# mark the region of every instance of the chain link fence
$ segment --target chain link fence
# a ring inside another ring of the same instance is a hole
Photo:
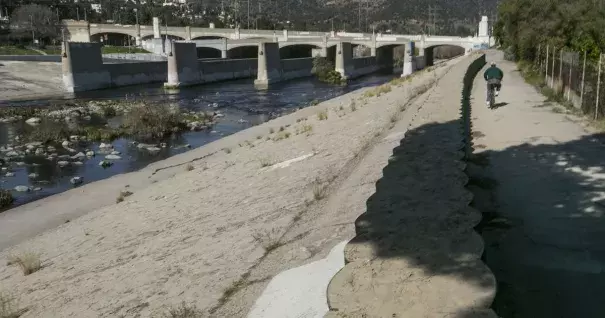
[[[544,83],[548,87],[557,95],[567,101],[585,114],[595,119],[601,119],[605,118],[605,98],[603,80],[603,54],[601,54],[599,60],[595,61],[588,58],[586,52],[575,52],[550,46],[542,46],[538,48],[536,58],[534,61],[534,68],[538,70],[540,75],[544,77]]]

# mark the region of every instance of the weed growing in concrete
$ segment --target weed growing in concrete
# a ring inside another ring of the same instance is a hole
[[[390,121],[392,123],[396,123],[398,121],[398,117],[397,114],[393,114],[392,116],[391,114]]]
[[[165,318],[201,318],[205,317],[204,313],[200,310],[194,305],[189,305],[183,301],[179,306],[172,307],[168,309],[166,313],[162,316]]]
[[[261,167],[267,167],[273,165],[273,160],[270,158],[266,157],[259,159]]]
[[[229,154],[233,151],[229,148],[223,148],[223,151],[227,154]],[[246,142],[249,144],[249,143],[247,140]]]
[[[258,140],[262,139],[262,137],[263,136],[259,135],[255,138]]]
[[[259,243],[266,253],[268,253],[283,245],[281,242],[281,232],[278,228],[274,228],[270,230],[263,229],[252,234],[252,236],[257,243]]]
[[[325,198],[327,194],[327,188],[318,178],[314,183],[312,188],[313,194],[313,198],[317,201],[319,201]]]
[[[33,273],[41,269],[42,267],[39,253],[27,252],[17,255],[9,256],[7,263],[7,265],[19,265],[24,275],[28,275]]]
[[[124,201],[126,197],[127,197],[133,194],[132,192],[128,191],[121,191],[119,195],[116,200],[116,203],[119,203]]]
[[[283,127],[282,125],[279,129],[280,132],[283,132],[285,129],[284,125]]]
[[[306,133],[307,135],[311,134],[312,130],[313,130],[313,126],[308,124],[303,124],[305,125],[302,125],[301,129],[301,133]]]
[[[350,104],[349,106],[352,112],[354,112],[358,109],[357,108],[355,100],[351,100]]]
[[[275,132],[274,128],[270,128],[269,131],[270,134],[273,134]]]
[[[191,164],[187,164],[185,168],[186,171],[191,171],[195,169],[195,167]]]
[[[322,111],[318,112],[317,116],[319,120],[327,120],[328,118],[328,114],[327,110]]]

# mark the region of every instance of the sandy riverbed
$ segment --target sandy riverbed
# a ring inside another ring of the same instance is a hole
[[[140,171],[91,184],[0,214],[1,245],[7,248],[0,257],[31,251],[40,253],[44,267],[41,271],[25,277],[16,266],[0,266],[3,290],[9,291],[19,298],[21,306],[30,309],[23,317],[149,317],[183,301],[191,303],[217,317],[244,317],[271,278],[282,271],[323,257],[338,243],[354,236],[353,221],[364,211],[367,198],[371,195],[388,159],[420,105],[407,102],[414,88],[424,85],[440,77],[455,59],[434,71],[418,74],[411,83],[407,83],[380,97],[362,98],[364,90],[348,94],[236,134],[206,146],[152,165]],[[135,193],[121,203],[114,203],[121,190]],[[234,293],[224,298],[224,291],[238,285]],[[321,112],[327,112],[327,119],[319,120]],[[51,230],[22,242],[45,229]]]
[[[26,99],[41,98],[45,96],[61,96],[64,92],[61,71],[61,63],[49,62],[34,62],[12,61],[0,61],[0,87],[3,87],[0,91],[0,101],[7,100]]]

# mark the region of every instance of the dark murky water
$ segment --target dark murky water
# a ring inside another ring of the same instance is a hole
[[[211,131],[189,132],[176,136],[168,142],[168,146],[155,154],[137,148],[127,139],[119,139],[113,142],[114,149],[120,152],[121,159],[113,161],[113,166],[105,169],[98,165],[105,155],[82,160],[82,164],[59,167],[56,162],[43,159],[26,158],[19,162],[11,162],[0,175],[0,188],[13,189],[17,186],[27,186],[35,190],[28,192],[13,191],[16,200],[15,205],[19,205],[68,190],[73,187],[69,180],[75,176],[81,176],[86,184],[118,174],[135,171],[151,163],[190,150],[183,145],[189,144],[193,149],[239,131],[264,122],[275,116],[291,112],[297,108],[306,106],[315,100],[324,101],[363,87],[379,85],[392,79],[396,75],[371,75],[354,81],[346,87],[331,86],[311,79],[291,81],[277,85],[266,91],[259,91],[254,88],[252,80],[243,80],[186,88],[174,94],[166,94],[160,85],[134,86],[79,94],[76,98],[91,99],[119,99],[129,95],[139,99],[177,103],[184,108],[194,110],[218,110],[226,116],[221,118]],[[0,124],[0,145],[7,144],[16,134],[17,124]],[[94,143],[86,147],[98,152],[98,143]],[[31,173],[39,174],[35,179],[28,178]],[[59,155],[66,155],[71,153],[57,151]],[[7,172],[12,172],[15,176],[6,176]],[[43,104],[48,101],[39,101]]]

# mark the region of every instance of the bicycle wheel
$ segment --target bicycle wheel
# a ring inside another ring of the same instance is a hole
[[[490,106],[489,104],[490,109],[494,107],[495,101],[495,99],[494,88],[492,84],[490,87]]]

